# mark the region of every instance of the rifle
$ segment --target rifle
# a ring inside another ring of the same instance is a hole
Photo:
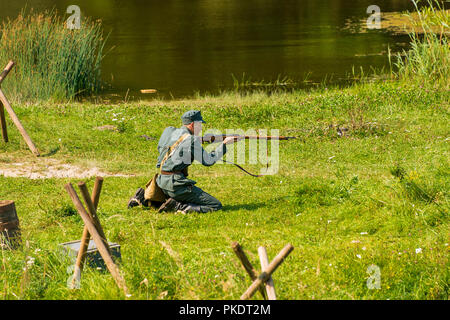
[[[239,138],[249,140],[285,140],[294,139],[297,137],[283,136],[245,136],[237,134],[224,134],[220,135],[210,134],[205,134],[201,139],[202,144],[203,143],[215,143],[222,142],[225,138],[230,137],[235,137],[235,141]]]
[[[222,142],[225,138],[230,137],[234,137],[236,141],[239,138],[250,140],[287,140],[294,139],[297,137],[285,136],[248,136],[236,134],[228,134],[217,135],[211,134],[207,134],[200,138],[202,143],[213,143]],[[239,165],[230,161],[222,160],[223,162],[233,164],[241,170],[250,175],[254,177],[260,177],[265,175],[263,174],[253,174],[249,172]],[[267,165],[268,168],[268,162]]]

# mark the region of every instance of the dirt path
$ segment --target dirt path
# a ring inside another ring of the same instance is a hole
[[[86,178],[96,176],[109,177],[107,176],[125,177],[129,177],[134,175],[115,174],[104,172],[95,167],[89,168],[82,168],[76,165],[68,164],[58,160],[38,158],[32,161],[27,161],[11,163],[0,163],[0,176],[9,177],[22,177],[32,179],[63,178]]]

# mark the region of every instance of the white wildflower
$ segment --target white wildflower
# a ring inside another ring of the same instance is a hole
[[[27,256],[27,260],[26,263],[29,269],[34,263],[35,259],[34,257]]]
[[[418,248],[416,249],[415,250],[416,254],[422,253],[422,248]]]
[[[357,254],[356,256],[360,259],[361,259],[361,255]]]

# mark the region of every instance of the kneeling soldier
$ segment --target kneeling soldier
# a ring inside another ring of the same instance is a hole
[[[199,135],[201,134],[203,121],[200,111],[192,110],[187,112],[181,117],[183,126],[180,128],[169,127],[164,130],[159,141],[158,146],[159,155],[156,166],[161,169],[160,173],[156,181],[158,185],[169,199],[159,207],[158,213],[172,210],[184,213],[191,212],[206,212],[218,210],[222,208],[221,202],[214,197],[195,186],[196,182],[187,178],[189,165],[195,160],[206,166],[211,166],[217,162],[226,152],[226,144],[230,144],[240,140],[233,137],[227,137],[223,141],[213,152],[209,153],[203,149]]]

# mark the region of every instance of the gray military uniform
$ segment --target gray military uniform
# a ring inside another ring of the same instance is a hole
[[[157,179],[157,183],[166,195],[182,203],[175,209],[183,210],[190,206],[191,210],[199,212],[207,212],[222,209],[222,204],[217,199],[195,186],[196,182],[188,178],[182,171],[187,171],[187,167],[195,160],[206,166],[211,166],[217,162],[226,152],[226,145],[222,144],[214,151],[210,153],[204,150],[199,138],[195,136],[184,126],[180,128],[169,127],[165,129],[159,141],[158,146],[159,155],[156,167],[160,168],[161,162],[171,146],[184,134],[189,134],[176,148],[170,157],[163,163],[162,170],[168,172],[178,172],[170,175],[160,174]]]

